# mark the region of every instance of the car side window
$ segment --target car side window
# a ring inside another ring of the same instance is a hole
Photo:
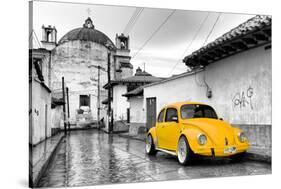
[[[174,108],[168,108],[166,112],[165,122],[171,122],[172,121],[172,117],[176,117],[174,116],[178,117],[177,112],[178,111]]]
[[[164,110],[166,109],[163,109],[159,114],[157,121],[158,122],[160,122],[158,123],[165,121],[163,120],[164,116]]]

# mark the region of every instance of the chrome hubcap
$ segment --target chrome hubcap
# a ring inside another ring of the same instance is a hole
[[[146,152],[149,153],[151,149],[152,143],[151,135],[150,137],[149,135],[146,141]]]
[[[183,138],[181,138],[178,145],[178,158],[181,164],[182,163],[185,161],[187,154],[186,142],[185,142]]]

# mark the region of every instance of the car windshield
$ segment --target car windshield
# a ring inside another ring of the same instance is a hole
[[[186,104],[181,107],[181,117],[182,119],[197,118],[209,118],[218,119],[216,113],[212,107],[207,105],[193,104]]]

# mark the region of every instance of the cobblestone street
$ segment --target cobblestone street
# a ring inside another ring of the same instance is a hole
[[[251,161],[245,161],[238,163],[232,163],[227,159],[212,160],[208,159],[201,160],[190,166],[185,167],[178,164],[177,158],[160,152],[154,157],[147,156],[144,151],[144,143],[140,141],[121,137],[117,135],[109,135],[96,130],[87,130],[83,131],[72,131],[61,143],[48,169],[39,182],[39,186],[44,187],[58,187],[75,186],[120,183],[125,183],[149,181],[157,181],[200,178],[250,175],[271,174],[271,165],[269,164]]]

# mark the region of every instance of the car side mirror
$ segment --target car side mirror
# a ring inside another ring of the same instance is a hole
[[[223,121],[223,118],[219,118],[219,120]]]
[[[177,116],[173,116],[171,119],[171,121],[176,122],[178,122],[178,117]]]

